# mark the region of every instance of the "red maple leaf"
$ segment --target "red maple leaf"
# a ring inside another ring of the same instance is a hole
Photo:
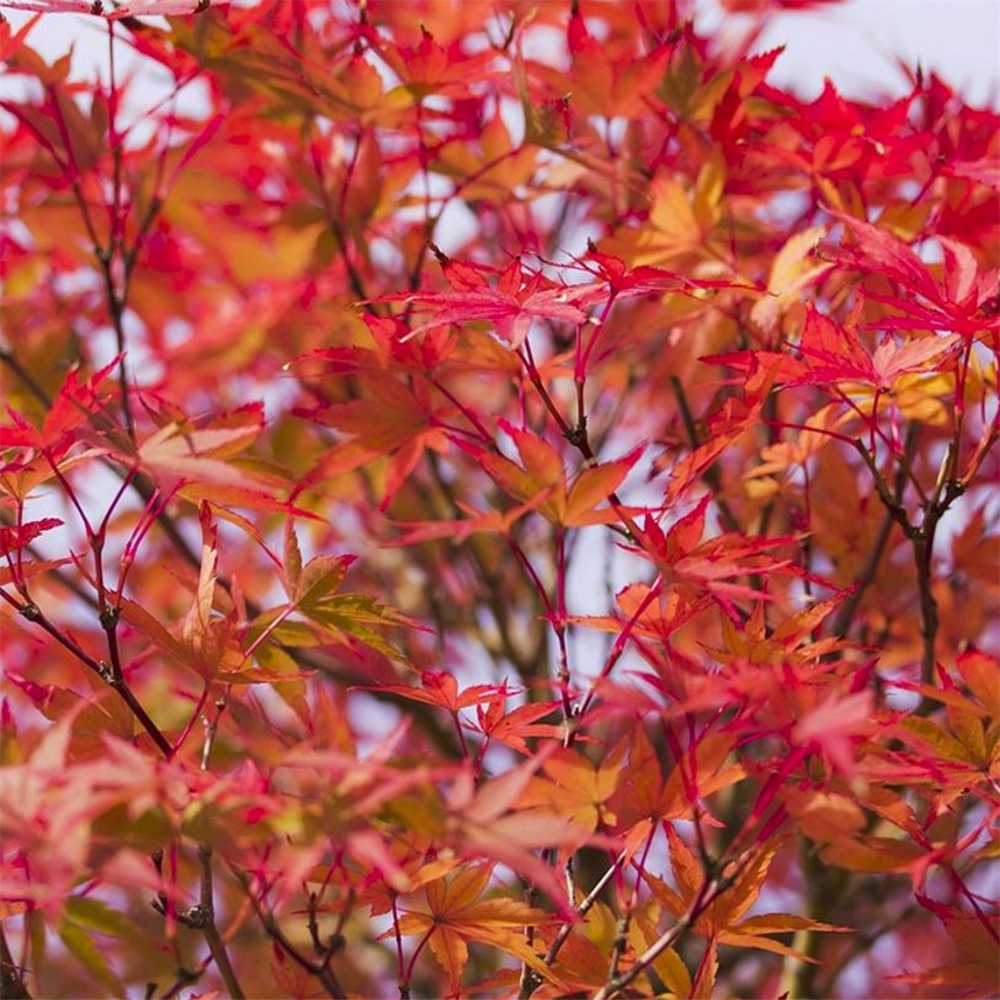
[[[834,256],[838,262],[866,274],[884,275],[898,286],[899,293],[887,296],[868,291],[868,297],[894,307],[900,315],[889,313],[877,321],[877,326],[888,329],[924,329],[952,331],[968,340],[987,330],[1000,331],[1000,314],[996,306],[1000,292],[1000,268],[981,268],[969,246],[951,238],[938,237],[943,255],[940,277],[905,243],[884,229],[850,217],[837,214],[851,238]]]
[[[491,321],[498,336],[516,350],[525,342],[534,319],[542,319],[579,325],[588,319],[586,308],[607,298],[607,289],[600,283],[566,286],[524,268],[520,260],[515,260],[503,271],[455,264],[444,258],[444,273],[453,291],[447,292],[416,292],[384,297],[381,301],[400,301],[416,308],[427,318],[405,335],[408,339],[440,326],[482,320]],[[490,283],[488,276],[495,276],[495,284]]]

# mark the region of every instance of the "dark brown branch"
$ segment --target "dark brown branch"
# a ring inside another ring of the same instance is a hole
[[[23,603],[0,588],[0,596],[16,609],[21,616],[40,627],[62,646],[91,670],[103,681],[115,690],[129,708],[132,713],[167,759],[173,755],[173,747],[133,694],[123,678],[107,665],[94,659],[70,636],[63,632],[47,618],[40,608],[34,603]]]
[[[608,868],[584,900],[576,906],[576,912],[581,917],[585,916],[598,900],[624,861],[626,856],[620,853],[613,865]],[[551,967],[572,931],[574,924],[564,923],[545,956],[544,961],[547,966]],[[523,978],[519,1000],[528,1000],[543,981],[537,973],[529,969]]]
[[[866,590],[874,582],[891,534],[892,526],[897,520],[891,509],[887,509],[865,562],[855,581],[855,588],[838,610],[831,627],[831,635],[846,636]],[[893,506],[900,507],[907,480],[908,467],[916,450],[920,424],[913,423],[909,427],[904,448],[904,459],[899,466],[891,495]]]
[[[346,1000],[346,994],[330,964],[328,957],[319,963],[313,962],[304,956],[287,938],[281,930],[272,914],[264,905],[254,890],[250,877],[240,872],[234,872],[252,905],[265,932],[279,948],[297,964],[320,982],[332,1000]]]
[[[721,518],[729,531],[740,531],[740,525],[727,501],[721,495],[721,483],[717,463],[712,462],[702,473],[702,477],[710,489]],[[701,437],[682,384],[676,375],[672,375],[670,379],[677,401],[679,411],[691,448],[695,450],[702,445]]]
[[[200,902],[198,908],[198,924],[191,923],[201,930],[223,981],[233,1000],[245,1000],[246,995],[243,991],[233,968],[226,948],[215,923],[214,899],[213,895],[212,850],[207,844],[199,844],[197,853],[201,872]]]
[[[25,983],[22,969],[16,963],[10,950],[1,925],[0,928],[0,1000],[32,1000],[32,996]]]
[[[593,1000],[608,1000],[635,980],[695,922],[700,914],[727,888],[731,880],[727,879],[725,885],[717,879],[710,880],[706,879],[693,899],[687,910],[668,931],[663,934],[640,956],[629,970],[619,975],[612,975],[601,989],[594,994]]]

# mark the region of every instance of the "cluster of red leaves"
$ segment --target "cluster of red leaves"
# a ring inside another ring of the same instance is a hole
[[[723,4],[750,17],[742,44],[703,36],[686,0],[528,4],[513,0],[227,5],[195,0],[8,0],[9,8],[87,13],[115,56],[101,81],[77,79],[70,54],[49,64],[32,47],[48,16],[0,27],[9,86],[3,99],[4,414],[0,423],[0,586],[5,673],[0,731],[0,966],[4,995],[147,996],[842,996],[994,996],[997,988],[1000,687],[997,563],[1000,145],[997,114],[968,106],[943,80],[915,72],[896,101],[849,101],[830,84],[813,102],[767,83],[780,52],[750,53],[770,13],[815,6],[810,0]]]

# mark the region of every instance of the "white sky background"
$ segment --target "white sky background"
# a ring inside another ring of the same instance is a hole
[[[830,77],[844,95],[857,98],[868,97],[887,91],[896,95],[908,89],[897,61],[900,56],[913,66],[919,61],[926,73],[933,70],[975,105],[1000,107],[1000,0],[853,0],[833,6],[779,14],[769,23],[755,47],[761,52],[785,43],[786,48],[768,77],[770,83],[800,92],[804,97],[813,98],[822,90],[824,77]],[[718,25],[723,18],[715,0],[699,0],[696,6],[702,28]]]
[[[784,44],[788,45],[768,79],[775,84],[794,88],[810,99],[820,92],[825,76],[831,77],[846,96],[869,97],[880,92],[901,93],[906,85],[894,59],[900,55],[914,65],[919,59],[925,71],[934,70],[976,105],[1000,106],[1000,0],[850,0],[830,7],[782,13],[773,18],[759,40],[758,51]],[[106,62],[107,38],[101,19],[62,14],[46,15],[32,33],[31,44],[47,56],[60,56],[74,42],[76,68],[85,73]],[[717,27],[724,18],[716,0],[696,0],[696,14],[701,30]],[[16,28],[30,16],[21,11],[3,11]],[[731,21],[744,21],[743,16],[730,16]]]

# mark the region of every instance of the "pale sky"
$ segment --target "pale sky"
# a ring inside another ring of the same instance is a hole
[[[897,94],[906,87],[895,60],[903,56],[911,65],[919,61],[926,72],[933,70],[977,105],[1000,106],[1000,0],[852,0],[826,9],[818,8],[780,14],[771,21],[757,45],[760,51],[785,43],[787,47],[768,79],[778,86],[792,86],[812,98],[820,93],[825,75],[832,78],[842,92],[851,97],[871,96],[883,88]],[[710,25],[719,22],[719,11],[715,0],[699,0],[697,7]]]

